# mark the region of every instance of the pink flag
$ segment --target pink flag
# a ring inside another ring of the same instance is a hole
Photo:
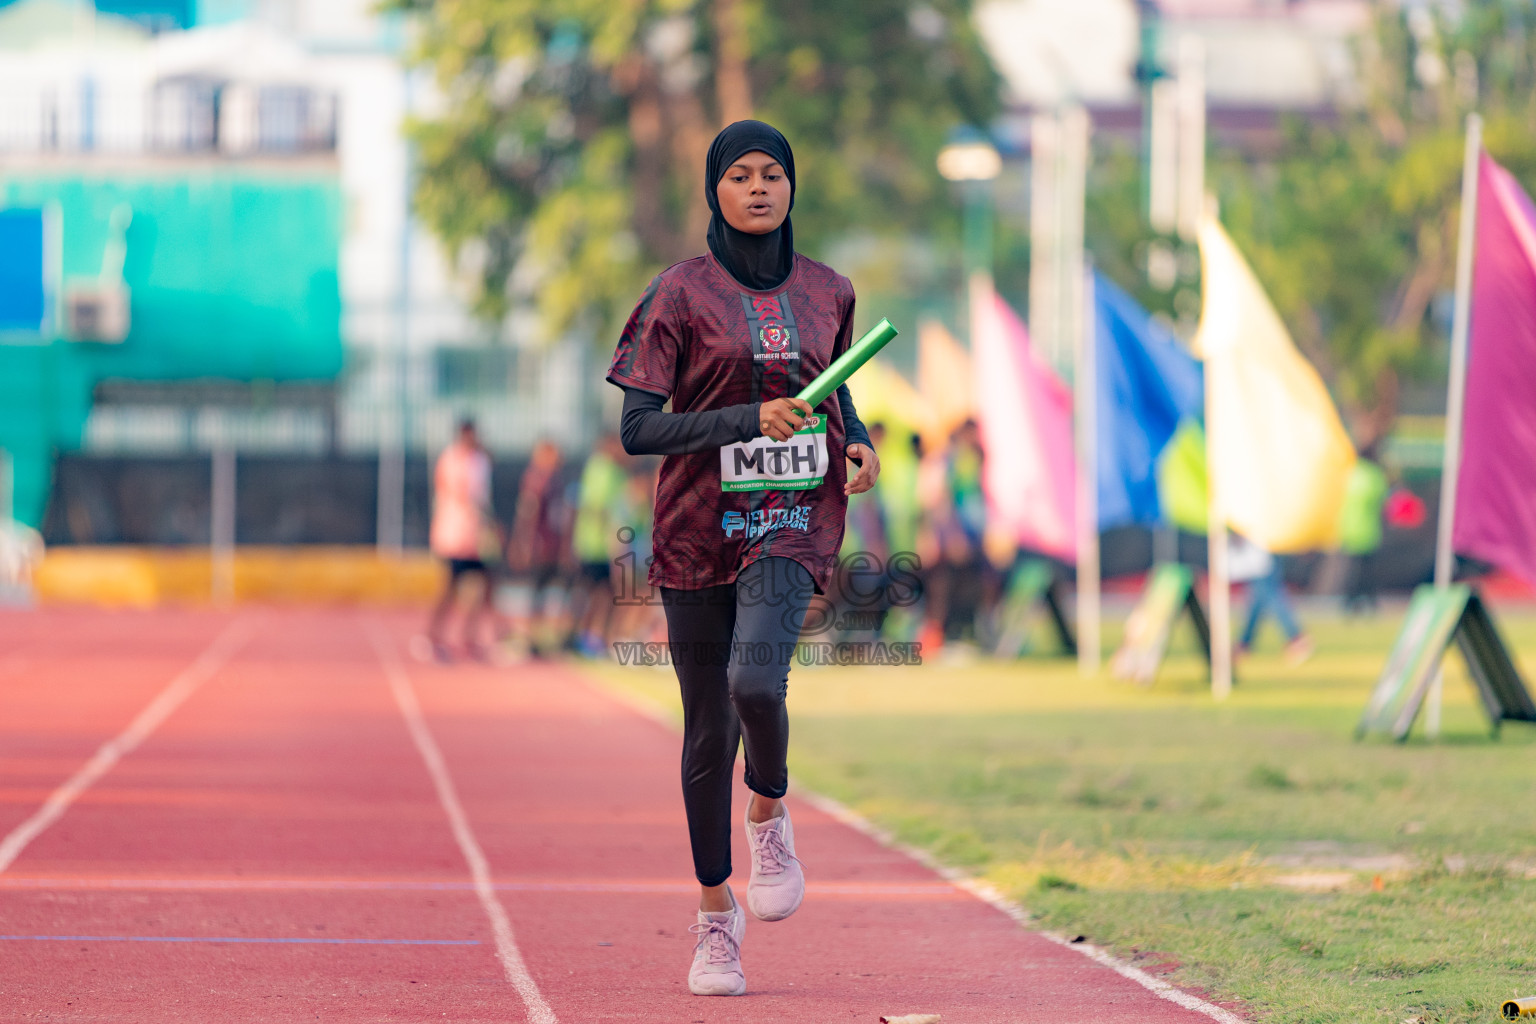
[[[1453,538],[1455,550],[1492,563],[1532,584],[1536,584],[1536,205],[1509,173],[1484,153],[1480,156],[1474,272],[1471,307],[1464,429]]]
[[[989,522],[1006,530],[1022,546],[1069,561],[1075,561],[1075,473],[1071,391],[1032,350],[1024,324],[1001,298],[987,289],[972,301],[975,389],[980,431],[986,459],[983,479]]]

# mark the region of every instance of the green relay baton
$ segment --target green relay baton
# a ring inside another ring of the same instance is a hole
[[[796,396],[814,408],[831,394],[898,334],[887,318],[882,318],[879,323],[857,341],[809,384]],[[796,408],[795,415],[804,415]]]

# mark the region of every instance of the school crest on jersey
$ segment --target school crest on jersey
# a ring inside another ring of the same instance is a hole
[[[789,343],[789,334],[783,325],[778,323],[770,323],[760,328],[759,336],[764,352],[776,353],[784,351]]]
[[[797,361],[801,358],[799,336],[792,311],[785,296],[764,297],[742,294],[741,299],[748,322],[753,345],[753,360],[760,364],[765,363]]]

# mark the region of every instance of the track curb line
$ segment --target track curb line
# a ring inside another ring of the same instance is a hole
[[[1089,959],[1140,985],[1159,997],[1224,1024],[1253,1024],[1250,1020],[1192,994],[1142,970],[1102,948],[1086,942],[1076,942],[1062,934],[1036,929],[1031,924],[1028,911],[989,883],[941,863],[926,851],[902,842],[889,832],[839,801],[799,785],[791,778],[791,785],[801,799],[836,820],[878,843],[919,863],[956,887],[1006,915],[1022,928]],[[580,678],[618,703],[678,734],[679,730],[674,719],[652,703],[578,671]]]

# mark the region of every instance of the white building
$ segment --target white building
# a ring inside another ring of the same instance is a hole
[[[155,33],[125,18],[97,14],[89,0],[23,0],[0,9],[0,166],[84,164],[108,174],[170,163],[219,166],[328,167],[340,184],[345,211],[339,267],[348,370],[338,394],[339,440],[343,450],[371,451],[390,430],[405,430],[412,450],[432,451],[448,440],[457,416],[472,411],[494,449],[515,454],[543,434],[574,446],[590,439],[592,426],[584,417],[590,361],[580,346],[539,347],[508,330],[476,320],[437,240],[419,224],[408,222],[408,148],[401,131],[408,111],[432,102],[428,76],[403,69],[404,27],[399,18],[376,15],[373,0],[231,0],[197,5],[218,23]],[[112,429],[87,434],[132,449],[134,411],[118,409]],[[408,400],[398,398],[401,367]]]
[[[1215,131],[1226,121],[1238,132],[1257,115],[1324,109],[1353,100],[1355,83],[1352,42],[1369,24],[1373,4],[1365,0],[1076,0],[982,0],[975,19],[985,45],[1006,82],[1011,105],[1028,110],[1074,101],[1088,106],[1106,126],[1119,126],[1140,103],[1137,73],[1148,18],[1154,19],[1156,61],[1164,70],[1175,66],[1182,40],[1193,37],[1204,43],[1206,93]]]

